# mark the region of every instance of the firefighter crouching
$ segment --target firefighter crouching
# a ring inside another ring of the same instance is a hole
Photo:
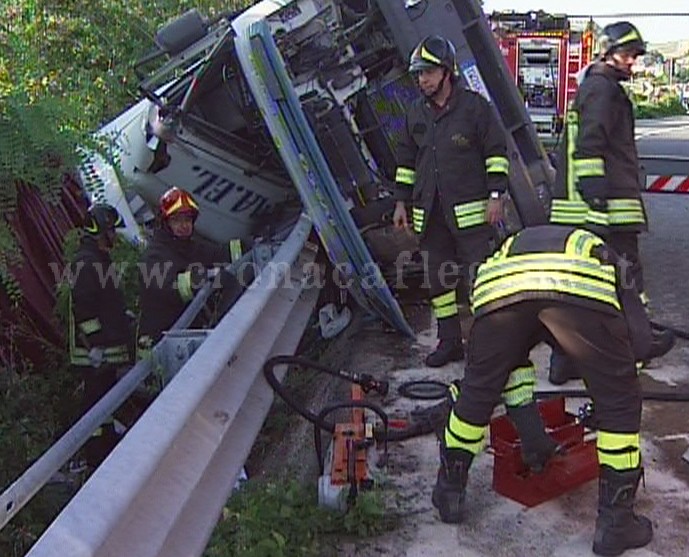
[[[194,236],[194,225],[199,213],[199,206],[190,193],[174,186],[162,195],[159,202],[158,215],[159,225],[142,256],[139,281],[140,287],[140,315],[138,343],[138,357],[144,356],[161,337],[163,333],[171,327],[206,280],[212,280],[227,293],[226,305],[231,303],[240,291],[239,284],[234,275],[215,267],[224,265],[236,256],[236,241],[225,247]]]
[[[499,250],[479,267],[472,294],[472,308],[475,318],[469,338],[467,364],[460,391],[457,382],[451,385],[450,394],[453,401],[440,447],[440,466],[432,500],[444,522],[460,522],[469,468],[474,457],[484,447],[486,430],[494,407],[502,397],[512,406],[527,406],[532,403],[535,379],[532,367],[528,365],[530,350],[541,341],[557,344],[563,352],[575,362],[594,402],[598,426],[597,452],[600,469],[598,515],[593,545],[594,554],[619,556],[625,549],[645,546],[652,538],[651,520],[634,513],[633,506],[639,481],[643,473],[640,450],[641,391],[635,361],[648,355],[651,345],[650,324],[637,292],[622,275],[625,268],[601,238],[586,230],[554,225],[545,225],[525,229],[507,239]],[[544,466],[548,453],[533,457]]]
[[[422,41],[411,54],[409,71],[416,77],[422,96],[409,108],[397,151],[396,190],[397,201],[393,219],[395,226],[408,228],[407,204],[411,204],[411,222],[414,232],[420,235],[421,251],[427,253],[431,303],[437,321],[439,342],[436,350],[427,357],[426,364],[430,367],[438,367],[464,357],[456,290],[457,279],[444,281],[448,263],[462,263],[464,287],[468,290],[475,267],[490,254],[491,225],[502,219],[501,194],[506,190],[509,165],[504,134],[488,102],[480,95],[458,86],[454,45],[443,37],[431,36]]]
[[[73,282],[70,293],[69,334],[70,362],[73,369],[81,374],[84,385],[81,413],[86,413],[115,383],[118,369],[128,365],[131,361],[129,348],[132,337],[123,294],[110,274],[112,263],[109,253],[113,246],[117,229],[125,226],[122,217],[114,207],[106,204],[96,204],[89,209],[79,247],[71,267]],[[95,468],[102,462],[118,441],[113,419],[109,417],[94,433],[84,448],[84,457],[88,465]]]

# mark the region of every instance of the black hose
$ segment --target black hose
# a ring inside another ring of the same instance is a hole
[[[641,395],[643,400],[674,402],[689,402],[689,392],[685,391],[675,392],[656,392],[642,391]],[[591,398],[587,389],[577,389],[574,390],[535,391],[534,395],[537,399],[558,397],[575,398]]]
[[[327,367],[302,357],[283,355],[279,355],[267,360],[263,367],[264,375],[269,385],[285,402],[292,409],[319,428],[332,434],[335,430],[335,424],[305,408],[300,402],[296,401],[275,377],[274,368],[279,365],[297,365],[334,376],[350,382],[359,382],[352,378],[360,378],[364,376],[353,375]],[[388,442],[393,441],[401,441],[427,434],[434,432],[433,425],[428,419],[414,424],[403,430],[388,430],[387,425],[382,432],[374,429],[374,438],[378,441]],[[384,388],[385,382],[379,382]]]
[[[652,328],[656,330],[667,331],[672,332],[676,337],[681,338],[685,340],[689,340],[689,332],[666,325],[661,324],[654,321],[650,322]]]

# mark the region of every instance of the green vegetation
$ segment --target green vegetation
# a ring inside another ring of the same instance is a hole
[[[687,111],[681,103],[678,97],[674,96],[667,96],[654,103],[647,101],[638,102],[635,106],[635,119],[653,118],[657,118],[682,115],[686,115]]]
[[[222,516],[203,557],[324,557],[337,555],[333,536],[353,536],[358,539],[378,534],[393,529],[396,525],[397,518],[386,509],[384,491],[376,490],[360,493],[355,503],[346,514],[318,507],[315,486],[305,487],[295,482],[278,484],[255,481],[245,485],[234,496],[223,510]]]

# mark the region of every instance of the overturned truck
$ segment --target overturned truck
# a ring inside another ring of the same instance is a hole
[[[460,82],[491,100],[507,138],[511,162],[509,227],[545,222],[553,172],[480,7],[475,0],[418,1],[406,0],[299,0],[283,2],[263,1],[238,14],[222,15],[210,21],[193,9],[161,28],[156,35],[156,48],[137,62],[142,100],[103,128],[99,134],[110,139],[113,157],[131,188],[122,186],[106,160],[94,154],[85,164],[81,177],[93,198],[105,198],[123,211],[131,235],[137,236],[161,193],[174,184],[190,190],[202,205],[197,231],[216,241],[240,240],[244,244],[294,222],[302,211],[308,213],[331,262],[348,274],[349,291],[360,304],[408,334],[412,334],[379,266],[391,263],[400,242],[383,243],[371,233],[389,225],[395,170],[395,149],[407,105],[419,93],[407,69],[408,54],[426,34],[443,34],[457,46]]]

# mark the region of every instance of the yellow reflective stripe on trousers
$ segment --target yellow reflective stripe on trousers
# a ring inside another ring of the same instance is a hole
[[[78,325],[80,329],[84,332],[84,334],[88,335],[92,334],[101,330],[101,324],[98,318],[90,319],[82,322]]]
[[[483,449],[485,445],[485,440],[486,426],[476,426],[468,423],[462,420],[455,415],[454,411],[450,411],[448,424],[445,430],[444,440],[446,448],[451,449],[463,449],[475,455],[479,454]]]
[[[458,309],[456,301],[456,291],[452,290],[431,299],[434,314],[437,319],[441,319],[451,317],[458,314]]]
[[[552,199],[550,221],[556,224],[579,225],[584,224],[586,220],[586,215],[588,211],[588,205],[582,200],[560,199]]]
[[[645,224],[646,220],[641,201],[637,199],[608,199],[608,207],[609,225]]]
[[[395,182],[402,184],[414,186],[415,182],[415,170],[413,169],[402,167],[397,167],[396,172],[395,178]]]
[[[578,114],[575,109],[570,109],[567,114],[567,191],[566,198],[572,201],[580,201],[581,197],[576,186],[576,176],[574,166],[574,154],[576,147],[576,142],[578,135]]]
[[[509,161],[506,157],[498,156],[494,156],[486,158],[485,163],[486,169],[486,173],[491,174],[503,174],[507,175],[509,172]]]
[[[599,430],[597,436],[597,448],[598,460],[600,465],[606,465],[616,470],[625,470],[638,468],[641,462],[640,451],[640,437],[639,433],[618,433],[603,431]]]
[[[487,200],[481,200],[462,204],[458,204],[454,206],[454,212],[457,226],[461,229],[484,224],[486,221],[486,216]]]
[[[534,387],[536,383],[536,374],[534,364],[517,368],[511,372],[506,383],[502,394],[505,405],[513,407],[526,405],[533,401]]]

